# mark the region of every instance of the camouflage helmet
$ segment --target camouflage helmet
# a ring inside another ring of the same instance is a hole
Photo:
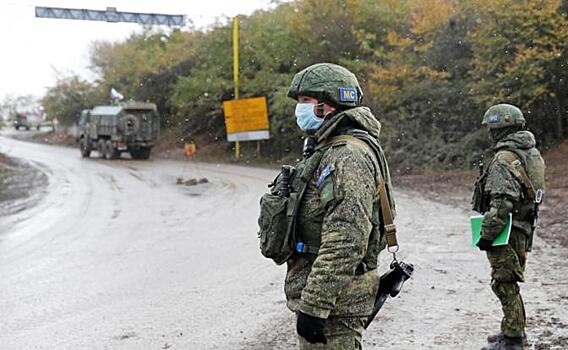
[[[497,129],[512,126],[525,126],[526,121],[521,110],[517,107],[513,105],[509,104],[499,104],[490,107],[485,113],[483,118],[482,125],[486,125],[490,129]]]
[[[363,94],[357,79],[355,75],[344,67],[335,64],[327,63],[320,63],[309,66],[295,75],[288,91],[287,96],[297,100],[299,96],[310,96],[329,103],[336,106],[355,107],[361,104]]]

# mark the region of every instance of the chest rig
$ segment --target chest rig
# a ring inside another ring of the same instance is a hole
[[[378,142],[365,131],[353,130],[348,134],[333,136],[316,146],[315,139],[306,139],[304,147],[304,159],[294,167],[284,166],[281,172],[270,186],[272,191],[262,196],[260,203],[259,235],[261,253],[266,257],[274,260],[277,264],[281,264],[288,260],[293,253],[318,255],[321,235],[306,240],[298,236],[298,220],[300,207],[306,191],[316,172],[326,151],[331,147],[347,143],[356,143],[372,151],[379,164],[379,184],[380,210],[378,214],[381,224],[378,228],[380,234],[370,238],[368,250],[377,253],[383,247],[381,238],[385,239],[389,247],[398,249],[396,237],[396,228],[393,222],[394,214],[394,203],[388,167],[383,151]],[[376,261],[370,261],[367,265],[371,268],[376,265]]]
[[[365,131],[354,129],[345,134],[331,137],[322,145],[314,149],[314,153],[306,159],[305,171],[294,185],[301,189],[297,202],[299,208],[308,199],[304,197],[311,181],[314,181],[315,172],[320,165],[323,154],[330,147],[343,145],[347,143],[356,144],[363,148],[368,150],[379,166],[376,180],[378,184],[377,193],[378,202],[373,203],[373,216],[377,220],[373,220],[373,231],[370,236],[367,250],[371,255],[362,262],[366,270],[376,267],[376,257],[384,245],[380,238],[383,238],[390,247],[397,247],[396,234],[396,227],[393,222],[394,218],[394,203],[388,165],[382,149],[376,139],[371,136]],[[293,248],[295,252],[300,253],[317,255],[321,239],[321,222],[316,222],[315,226],[307,230],[309,234],[302,234],[298,228],[298,207],[294,217],[294,239]],[[329,168],[325,167],[316,182],[318,189],[328,174]],[[307,139],[306,144],[308,149],[311,142]],[[318,213],[323,216],[325,210]],[[303,165],[301,161],[298,168]],[[325,185],[321,191],[325,191]]]

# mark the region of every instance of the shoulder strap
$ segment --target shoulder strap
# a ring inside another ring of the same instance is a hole
[[[394,223],[390,202],[387,194],[385,181],[383,175],[379,173],[379,197],[383,222],[384,233],[385,233],[387,243],[390,252],[396,252],[398,249],[398,245],[396,233],[397,229]],[[332,137],[328,140],[329,144],[341,142],[346,142],[359,145],[371,151],[371,153],[377,157],[372,147],[364,141],[357,138],[357,137],[350,135],[340,135]]]
[[[299,209],[299,205],[307,189],[309,182],[319,165],[323,156],[323,152],[315,152],[312,156],[311,161],[307,167],[298,175],[302,181],[302,185],[298,192],[293,199],[294,204],[289,206],[287,215],[293,217],[289,222],[288,234],[292,237],[292,249],[298,252],[316,254],[318,253],[319,247],[311,246],[304,243],[297,242],[297,217]]]
[[[513,166],[518,172],[521,176],[521,182],[526,190],[527,194],[527,198],[530,200],[535,200],[535,190],[533,185],[521,161],[522,158],[520,156],[517,152],[510,149],[506,149],[501,152],[509,162],[510,161]]]

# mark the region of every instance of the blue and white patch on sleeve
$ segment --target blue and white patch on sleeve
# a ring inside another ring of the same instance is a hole
[[[358,100],[358,94],[356,89],[354,88],[341,88],[339,89],[340,95],[340,99],[339,97],[340,102],[357,102]]]
[[[329,164],[327,164],[322,172],[319,177],[316,183],[316,186],[319,190],[323,184],[325,180],[331,173],[331,168]]]

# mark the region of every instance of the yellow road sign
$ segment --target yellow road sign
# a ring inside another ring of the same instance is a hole
[[[268,130],[269,128],[266,97],[257,97],[255,98],[250,98],[224,101],[223,104],[227,132],[228,134],[251,131],[264,130]]]

